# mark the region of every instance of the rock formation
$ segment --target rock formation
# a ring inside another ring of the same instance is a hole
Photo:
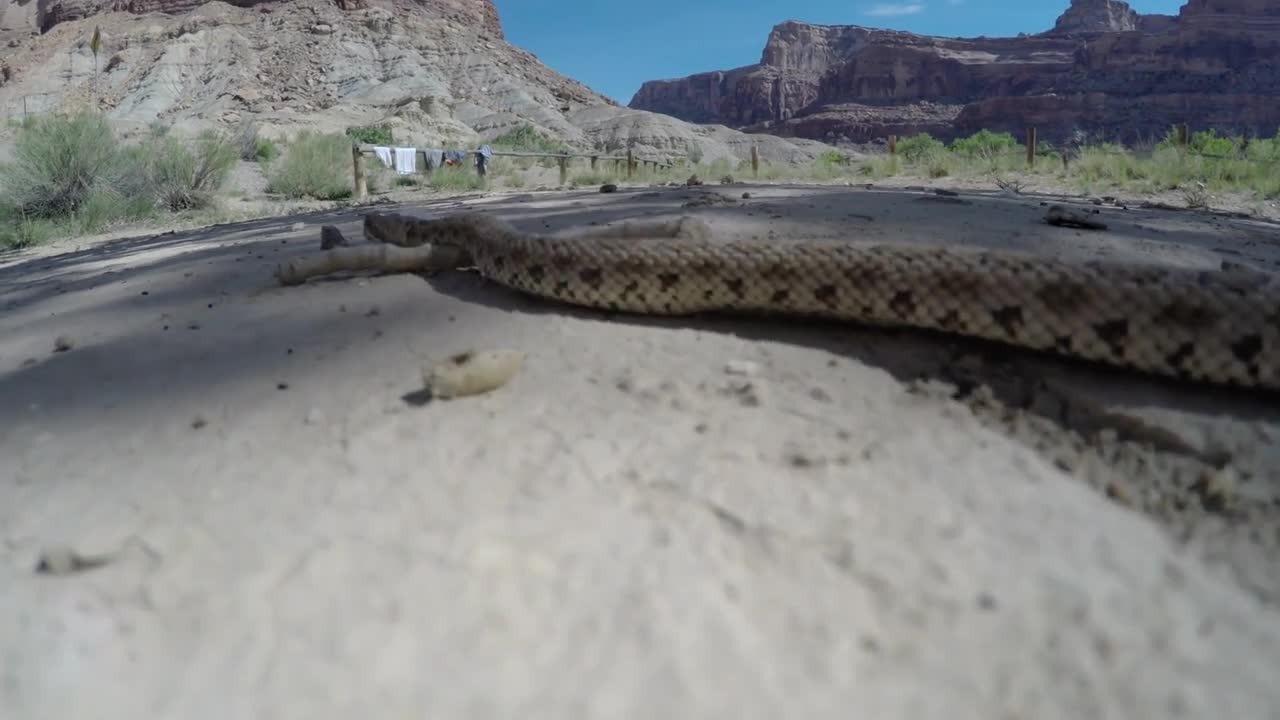
[[[1051,34],[1067,34],[1089,32],[1126,32],[1138,30],[1140,15],[1126,3],[1115,0],[1075,0],[1070,6],[1058,19]]]
[[[1050,32],[1013,38],[942,38],[853,26],[820,26],[788,21],[774,27],[758,65],[644,84],[629,104],[695,122],[714,122],[758,132],[836,142],[865,142],[921,131],[948,138],[985,128],[1018,132],[1035,125],[1042,139],[1053,141],[1083,130],[1126,142],[1163,134],[1172,123],[1186,122],[1194,128],[1272,134],[1280,127],[1280,3],[1273,0],[1191,0],[1177,16],[1141,15],[1117,0],[1074,0]]]
[[[352,125],[389,124],[398,142],[422,144],[473,144],[523,125],[579,147],[618,151],[631,145],[641,157],[700,154],[708,160],[749,157],[752,137],[730,129],[698,127],[647,112],[628,109],[549,69],[531,54],[507,42],[492,0],[249,0],[0,0],[0,114],[4,119],[97,106],[127,135],[157,121],[184,132],[254,121],[266,136],[288,135],[300,130],[340,131]],[[769,159],[812,158],[825,148],[816,143],[770,138],[759,145]],[[101,29],[102,44],[96,56],[88,45],[95,28]]]

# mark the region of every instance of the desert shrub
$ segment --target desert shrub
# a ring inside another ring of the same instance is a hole
[[[1184,202],[1188,208],[1195,209],[1204,209],[1209,207],[1209,196],[1205,187],[1201,183],[1182,189]]]
[[[1227,157],[1236,155],[1243,145],[1243,138],[1222,137],[1217,135],[1216,128],[1210,130],[1193,132],[1188,139],[1187,150],[1197,154]],[[1157,144],[1156,149],[1165,149],[1178,148],[1176,130],[1170,129],[1162,140]]]
[[[554,153],[564,152],[568,148],[563,142],[544,136],[528,124],[519,126],[492,139],[489,144],[493,147],[516,151]]]
[[[1192,151],[1200,154],[1227,157],[1234,156],[1237,152],[1241,138],[1219,137],[1214,129],[1206,131],[1200,131],[1193,133],[1189,141],[1189,146]]]
[[[346,133],[353,143],[388,146],[394,143],[391,127],[387,125],[377,125],[373,126],[357,126],[347,128]]]
[[[872,157],[857,168],[858,174],[875,178],[885,178],[897,175],[900,171],[900,162],[898,156],[885,154]]]
[[[238,141],[238,150],[239,158],[246,161],[269,162],[279,156],[280,152],[278,146],[272,141],[259,135],[256,124],[251,121],[243,123],[240,127]]]
[[[1165,146],[1161,145],[1154,151],[1146,166],[1152,181],[1153,188],[1159,190],[1175,189],[1188,180],[1193,174],[1191,166],[1195,162],[1175,146]]]
[[[0,190],[11,208],[25,218],[59,218],[71,215],[80,210],[96,192],[108,191],[120,174],[119,152],[116,138],[105,118],[95,113],[83,112],[69,117],[52,116],[28,121],[18,131],[12,161],[0,168]]]
[[[931,154],[925,158],[925,166],[928,176],[935,179],[949,176],[951,173],[951,159],[945,151],[931,153]]]
[[[53,220],[32,218],[24,215],[11,205],[0,205],[0,248],[12,249],[33,246],[54,238],[58,233],[58,224]]]
[[[268,191],[292,198],[310,197],[322,200],[338,199],[348,197],[352,192],[351,141],[346,135],[303,132],[288,145],[281,159],[273,164],[268,180]]]
[[[223,187],[239,156],[238,147],[218,132],[211,130],[203,133],[191,143],[182,141],[174,137],[166,137],[144,145],[139,158],[147,193],[154,197],[161,207],[174,211],[208,207],[212,203],[215,193]]]
[[[1278,130],[1274,138],[1266,139],[1256,139],[1249,145],[1246,155],[1251,159],[1262,161],[1276,162],[1280,160],[1280,130]]]
[[[819,155],[815,162],[819,164],[828,165],[840,165],[847,164],[850,158],[847,154],[836,150],[827,150]]]
[[[988,159],[994,159],[1002,155],[1011,154],[1020,149],[1020,145],[1014,136],[1007,132],[995,133],[984,129],[966,138],[958,138],[950,143],[949,150],[964,156]]]
[[[474,190],[484,188],[485,182],[474,170],[463,165],[461,166],[445,167],[437,169],[428,176],[427,182],[430,187],[441,190]]]
[[[1153,163],[1139,160],[1122,146],[1109,143],[1105,143],[1096,147],[1081,148],[1078,156],[1070,166],[1071,171],[1081,182],[1091,185],[1098,182],[1105,186],[1124,185],[1141,180],[1152,179],[1159,182],[1153,175]],[[1172,159],[1177,161],[1176,151]]]
[[[619,180],[611,173],[597,170],[595,171],[587,171],[570,176],[570,184],[576,187],[589,186],[596,186],[611,183],[615,183]]]
[[[731,158],[723,156],[710,163],[705,163],[693,168],[690,174],[698,174],[701,179],[707,180],[733,174],[742,171],[742,163]],[[670,171],[666,171],[660,168],[655,170],[642,164],[638,163],[634,177],[651,178],[678,173],[682,174],[676,179],[685,180],[688,176],[683,168],[674,168]]]
[[[816,179],[830,179],[842,176],[848,173],[850,168],[850,157],[845,153],[835,150],[823,151],[814,161],[811,174]]]
[[[269,163],[278,157],[281,153],[278,145],[272,140],[265,138],[258,138],[255,144],[255,159],[260,163]]]
[[[936,139],[926,132],[898,140],[897,145],[897,152],[907,163],[920,163],[927,162],[937,156],[947,148],[944,143]]]

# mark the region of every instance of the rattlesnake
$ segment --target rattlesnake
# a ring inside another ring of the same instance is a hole
[[[816,240],[770,243],[713,241],[705,224],[687,217],[675,222],[601,229],[590,236],[540,236],[521,232],[502,220],[472,212],[429,221],[389,212],[365,215],[365,235],[371,239],[403,246],[431,245],[457,248],[488,279],[539,297],[606,310],[662,315],[728,311],[827,317],[873,326],[910,327],[956,334],[1182,379],[1247,387],[1280,389],[1280,279],[1268,273],[1234,273],[1108,262],[1073,263],[1028,253],[918,245],[878,245]]]

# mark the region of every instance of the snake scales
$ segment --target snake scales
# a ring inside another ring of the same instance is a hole
[[[533,295],[586,307],[659,315],[730,311],[817,316],[880,326],[919,328],[974,337],[1174,378],[1245,387],[1280,389],[1280,279],[1265,273],[1234,273],[1100,262],[1074,263],[1010,251],[972,251],[920,245],[862,245],[831,240],[772,243],[710,241],[705,224],[687,218],[670,224],[605,229],[591,237],[538,236],[518,231],[502,220],[474,213],[429,220],[390,213],[371,213],[365,216],[365,235],[371,239],[403,246],[435,245],[458,248],[485,278]]]

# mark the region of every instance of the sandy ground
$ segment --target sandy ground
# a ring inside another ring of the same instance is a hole
[[[586,313],[524,298],[466,273],[331,279],[283,289],[270,276],[276,262],[316,249],[322,223],[359,238],[360,212],[349,210],[0,255],[0,647],[0,716],[7,718],[657,718],[1280,718],[1280,407],[1274,397],[1175,384],[950,339],[829,324],[722,318],[659,320]],[[484,207],[526,229],[552,232],[635,217],[704,216],[723,238],[831,237],[1028,247],[1066,258],[1106,257],[1201,267],[1280,268],[1280,226],[1255,219],[1103,206],[1104,233],[1045,226],[1043,198],[855,188],[738,186],[462,197],[405,209],[426,216]],[[421,397],[421,368],[465,349],[524,350],[528,363],[508,385],[488,394],[444,402]],[[62,546],[105,561],[73,572],[39,572],[42,557]]]

